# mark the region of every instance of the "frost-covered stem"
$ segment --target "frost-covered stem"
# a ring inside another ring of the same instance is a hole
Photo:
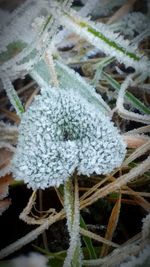
[[[110,255],[104,258],[102,258],[91,260],[84,260],[84,265],[82,266],[93,266],[110,267],[121,266],[119,265],[122,261],[127,259],[127,257],[137,254],[141,249],[142,248],[138,245],[134,244],[133,245],[129,245],[124,247],[122,247],[119,249],[114,250]]]
[[[24,112],[24,108],[14,88],[9,78],[5,77],[2,80],[4,88],[6,91],[8,97],[11,103],[15,109],[17,113],[17,114],[20,118],[23,112]]]
[[[70,178],[65,182],[64,187],[64,206],[66,214],[67,220],[67,224],[69,232],[70,236],[71,234],[73,221],[74,207],[74,201],[73,190],[72,185],[73,187],[72,182]]]
[[[80,227],[79,226],[80,222],[79,203],[78,186],[76,178],[75,179],[75,190],[73,193],[73,188],[72,181],[70,178],[65,182],[64,189],[64,205],[66,213],[67,223],[70,236],[70,240],[69,249],[68,248],[66,259],[65,259],[63,267],[80,267],[81,265],[81,253],[80,242],[79,231]]]
[[[51,51],[46,51],[45,56],[45,60],[50,70],[51,78],[52,78],[52,82],[55,87],[58,87],[59,85],[58,78],[57,80],[57,75],[55,69],[53,58],[51,53],[49,52]]]
[[[34,190],[29,200],[27,205],[21,213],[20,212],[19,218],[23,220],[24,222],[28,223],[28,219],[27,218],[28,214],[30,213],[32,208],[35,203],[36,197],[36,190]]]
[[[144,243],[146,240],[149,241],[150,235],[150,213],[143,219],[142,234],[142,239]]]

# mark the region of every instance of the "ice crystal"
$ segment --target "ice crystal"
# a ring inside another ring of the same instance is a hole
[[[64,89],[54,88],[43,88],[40,95],[36,97],[34,101],[27,111],[23,114],[21,123],[19,129],[19,137],[17,149],[12,162],[12,171],[15,178],[19,180],[23,179],[27,183],[29,187],[43,189],[50,186],[59,186],[71,176],[75,170],[80,174],[88,175],[89,176],[94,173],[99,174],[108,174],[115,168],[120,166],[125,156],[125,145],[117,130],[106,116],[76,92],[71,89],[66,92]]]

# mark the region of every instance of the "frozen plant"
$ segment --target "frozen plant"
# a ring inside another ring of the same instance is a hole
[[[138,51],[137,44],[125,39],[117,33],[113,32],[109,25],[102,23],[96,23],[85,16],[97,10],[98,1],[93,1],[94,5],[91,9],[89,0],[81,12],[76,12],[70,8],[72,0],[63,0],[58,3],[46,0],[42,1],[28,0],[25,4],[12,13],[5,26],[1,31],[1,38],[0,55],[3,63],[0,70],[3,86],[11,103],[20,117],[19,136],[17,148],[13,157],[11,169],[16,180],[22,179],[30,187],[34,189],[40,188],[44,189],[50,186],[58,186],[64,183],[64,209],[62,213],[64,217],[66,212],[67,223],[70,236],[70,244],[63,267],[82,267],[82,256],[79,231],[80,231],[80,207],[78,182],[75,174],[73,185],[71,176],[75,173],[89,176],[94,173],[99,174],[108,174],[115,168],[120,166],[124,158],[126,150],[125,145],[117,129],[105,114],[110,114],[110,109],[93,88],[86,83],[81,77],[64,65],[59,58],[57,48],[62,40],[66,37],[68,32],[73,32],[85,39],[99,50],[125,64],[126,67],[131,66],[138,72],[145,75],[149,74],[149,60]],[[26,112],[12,85],[13,80],[19,77],[23,77],[27,74],[31,75],[41,89],[41,93],[34,101]],[[1,251],[0,255],[1,259],[34,239],[52,224],[55,220],[46,218],[43,225]],[[148,167],[148,159],[143,164],[132,171],[111,184],[107,193],[120,189],[125,184]],[[100,7],[104,5],[109,12],[113,7],[126,1],[122,0],[105,0],[100,2]],[[121,105],[123,100],[125,89],[121,86]],[[58,60],[53,61],[53,54]],[[23,220],[28,223],[28,220]]]
[[[95,108],[95,106],[87,102],[80,94],[70,90],[66,91],[58,88],[42,88],[41,95],[37,96],[35,100],[28,110],[22,115],[22,119],[19,128],[19,138],[16,152],[12,162],[12,170],[13,174],[16,179],[23,179],[28,185],[34,189],[41,188],[43,189],[50,186],[58,186],[61,184],[77,170],[77,174],[82,174],[90,176],[92,173],[103,174],[108,174],[115,168],[120,166],[124,158],[126,149],[117,129],[109,119]]]
[[[94,105],[90,103],[78,92],[71,89],[65,90],[61,88],[47,87],[41,89],[41,95],[37,96],[35,100],[26,112],[22,116],[21,123],[19,127],[19,138],[16,152],[12,161],[12,170],[13,174],[16,179],[23,179],[28,185],[34,189],[40,188],[44,189],[50,186],[58,186],[64,183],[64,205],[70,237],[70,244],[63,267],[69,267],[71,266],[78,267],[82,266],[82,257],[79,232],[80,217],[79,212],[79,200],[77,182],[75,188],[75,198],[70,181],[70,177],[76,170],[78,174],[84,174],[89,176],[93,173],[102,174],[110,173],[113,169],[120,166],[124,158],[126,150],[125,145],[120,136],[118,131],[104,114],[97,109]]]
[[[85,39],[103,52],[107,55],[114,57],[120,62],[125,64],[126,67],[131,66],[138,72],[145,72],[149,75],[148,67],[150,63],[147,57],[142,55],[138,50],[136,43],[132,44],[131,41],[127,40],[117,33],[116,33],[109,29],[109,26],[103,23],[96,23],[86,18],[82,18],[78,13],[71,9],[67,12],[60,8],[55,4],[52,8],[52,12],[53,16],[57,19],[59,18],[59,23],[66,27],[73,30],[76,34]]]

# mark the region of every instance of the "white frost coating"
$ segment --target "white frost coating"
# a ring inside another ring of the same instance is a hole
[[[135,267],[150,266],[149,263],[150,265],[150,245],[147,245],[139,254],[136,258],[135,256],[130,257],[130,260],[126,262],[121,264],[119,267]]]
[[[149,239],[150,235],[150,214],[148,214],[143,220],[142,235],[142,239],[145,240]]]
[[[47,258],[44,256],[38,253],[33,253],[34,252],[30,253],[30,254],[26,256],[22,255],[14,259],[10,262],[12,267],[21,267],[19,266],[26,267],[35,267],[33,266],[40,267],[47,267],[48,258]],[[49,264],[48,266],[50,266]]]
[[[63,183],[76,169],[78,173],[90,176],[92,173],[103,174],[108,174],[115,168],[120,166],[124,158],[126,150],[122,139],[117,130],[105,115],[97,111],[94,106],[89,103],[80,95],[71,89],[67,91],[57,88],[45,88],[41,90],[41,95],[37,96],[35,100],[27,111],[23,114],[21,123],[19,127],[19,137],[17,149],[12,162],[12,170],[14,177],[18,180],[24,180],[28,185],[34,189],[39,188],[43,189],[50,186],[58,186]]]
[[[100,23],[95,23],[86,19],[81,18],[76,12],[72,11],[71,10],[69,14],[65,13],[64,14],[59,10],[55,11],[57,12],[53,12],[54,17],[61,18],[60,23],[66,27],[71,29],[78,35],[83,38],[84,38],[107,55],[114,57],[120,62],[124,63],[126,67],[131,66],[137,70],[138,71],[142,72],[147,70],[149,66],[149,62],[146,56],[144,56],[137,51],[137,46],[133,44],[131,46],[131,42],[129,40],[125,40],[123,37],[118,34],[120,33],[115,33],[109,30],[109,27],[104,24]],[[101,36],[96,36],[96,34],[98,34]],[[95,31],[95,33],[92,32]]]

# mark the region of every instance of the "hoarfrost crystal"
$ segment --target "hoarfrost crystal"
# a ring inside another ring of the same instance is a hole
[[[99,174],[108,174],[115,168],[120,166],[124,158],[126,149],[118,130],[114,127],[112,122],[93,105],[89,103],[80,95],[71,89],[65,90],[57,88],[43,88],[40,95],[36,97],[34,101],[27,111],[23,114],[21,123],[19,127],[19,137],[17,149],[12,162],[12,171],[15,178],[19,180],[23,179],[28,185],[34,189],[39,188],[43,189],[50,186],[58,186],[64,182],[76,170],[78,174],[90,175],[94,173]]]

